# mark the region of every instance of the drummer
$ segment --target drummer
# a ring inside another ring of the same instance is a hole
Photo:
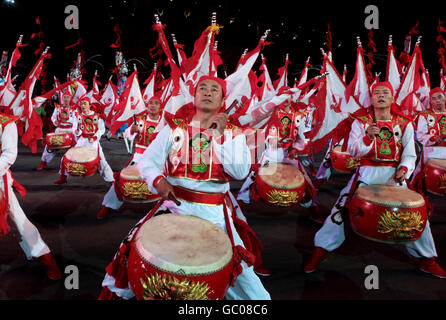
[[[62,104],[55,107],[52,115],[51,120],[56,128],[55,133],[67,132],[68,131],[74,133],[77,129],[77,122],[75,113],[70,106],[71,96],[69,92],[65,91],[62,97]],[[47,145],[45,145],[40,165],[35,169],[39,171],[42,170],[52,161],[55,156],[55,151],[50,151]]]
[[[104,122],[100,115],[92,110],[90,100],[87,96],[84,95],[79,98],[79,104],[81,111],[76,122],[78,123],[75,133],[77,140],[75,147],[89,147],[98,151],[98,155],[100,158],[99,172],[103,177],[105,181],[111,184],[114,181],[113,172],[104,155],[99,141],[105,130]],[[63,184],[67,183],[67,179],[68,173],[65,172],[63,165],[63,159],[62,157],[60,170],[59,172],[60,176],[58,180],[53,183],[56,184]]]
[[[307,130],[306,125],[306,119],[307,115],[297,110],[297,104],[293,103],[293,97],[290,95],[288,99],[280,105],[277,106],[273,114],[266,125],[266,129],[265,150],[261,157],[258,165],[253,168],[257,168],[271,162],[285,163],[290,164],[299,169],[304,175],[306,186],[306,195],[301,205],[307,208],[311,208],[312,213],[316,213],[312,199],[315,194],[315,190],[312,184],[310,177],[306,174],[306,170],[298,158],[299,154],[308,148],[305,138],[304,133]],[[237,197],[237,200],[247,203],[251,203],[255,197],[252,193],[254,180],[255,170],[253,170],[243,184]],[[286,86],[283,90],[287,90]]]
[[[220,112],[225,106],[226,84],[224,80],[210,76],[201,76],[195,88],[194,103],[183,106],[173,118],[165,115],[168,125],[164,127],[146,150],[138,165],[141,175],[148,185],[151,192],[159,194],[163,199],[178,199],[165,201],[163,205],[173,213],[193,215],[208,220],[227,232],[225,217],[225,211],[229,216],[229,221],[235,244],[235,273],[241,272],[236,279],[234,286],[230,286],[225,297],[232,300],[270,299],[270,296],[253,270],[254,256],[244,248],[246,244],[242,241],[241,234],[234,226],[241,217],[235,216],[227,204],[230,190],[229,180],[232,178],[238,180],[245,178],[249,172],[251,157],[246,141],[246,136],[236,127],[228,123],[228,114]],[[128,286],[125,260],[128,252],[128,245],[123,242],[115,258],[107,268],[107,274],[102,284],[103,290],[99,299],[110,299],[118,297],[128,299],[135,296]],[[244,233],[253,232],[245,222]],[[168,169],[168,175],[162,175],[166,165]],[[217,129],[211,129],[214,123]],[[136,234],[137,229],[130,233]],[[184,111],[183,116],[179,116]]]
[[[159,123],[161,118],[161,100],[154,95],[148,102],[146,106],[148,109],[136,117],[136,123],[126,129],[124,133],[126,139],[131,141],[136,138],[135,152],[127,165],[133,165],[137,164],[150,142],[154,131],[156,127]],[[102,207],[97,216],[98,220],[111,213],[111,210],[119,210],[123,203],[118,197],[115,190],[115,184],[113,184],[105,196],[102,203]]]
[[[438,87],[430,90],[430,102],[431,110],[426,110],[419,114],[417,126],[417,139],[424,145],[424,160],[425,164],[430,158],[446,159],[446,116],[445,95],[442,89]]]
[[[345,188],[341,191],[340,195],[321,229],[316,234],[314,240],[315,248],[310,260],[304,267],[304,272],[309,273],[315,271],[322,261],[324,261],[328,253],[339,247],[345,241],[344,228],[344,220],[348,213],[346,209],[346,201],[350,193],[354,192],[361,183],[368,185],[392,185],[407,188],[406,179],[410,176],[414,169],[416,157],[413,126],[410,121],[400,116],[395,108],[392,84],[388,82],[379,82],[372,87],[371,108],[364,109],[364,115],[356,118],[353,122],[348,141],[348,149],[351,155],[356,158],[360,158],[361,164]],[[405,245],[408,252],[415,260],[420,270],[438,277],[446,279],[446,271],[438,265],[434,258],[438,256],[430,228],[429,221],[426,221],[426,227],[420,238],[416,241]],[[387,121],[383,126],[381,121]],[[377,122],[381,123],[379,128]]]

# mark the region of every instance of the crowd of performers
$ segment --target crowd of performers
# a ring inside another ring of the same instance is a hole
[[[58,84],[51,93],[59,96],[51,119],[56,129],[45,137],[45,145],[38,171],[44,170],[57,154],[62,155],[57,184],[66,184],[71,176],[89,176],[97,172],[110,184],[96,218],[114,218],[109,214],[119,209],[125,201],[156,202],[148,214],[139,221],[122,242],[106,270],[99,299],[163,299],[182,298],[271,299],[258,276],[270,276],[269,268],[262,261],[262,244],[241,210],[246,203],[263,202],[268,206],[289,207],[299,205],[311,211],[310,218],[324,224],[315,235],[313,254],[303,267],[305,273],[314,272],[327,256],[345,241],[344,223],[350,221],[354,231],[371,240],[405,246],[420,270],[446,280],[446,272],[436,261],[437,253],[429,222],[435,208],[430,203],[428,194],[446,195],[446,103],[444,86],[431,89],[425,95],[403,96],[411,68],[421,56],[417,43],[410,63],[396,82],[375,80],[373,84],[367,82],[359,44],[354,85],[347,86],[335,69],[330,53],[325,53],[321,75],[307,81],[308,60],[299,81],[288,87],[287,74],[288,57],[273,86],[262,56],[261,77],[257,78],[251,69],[265,43],[265,35],[254,50],[243,54],[235,72],[224,79],[217,76],[218,57],[214,37],[218,27],[214,22],[200,37],[191,59],[184,59],[178,46],[178,66],[165,44],[163,28],[157,28],[171,71],[171,80],[155,85],[156,69],[147,82],[146,90],[140,91],[136,70],[124,81],[124,89],[118,94],[110,81],[100,94],[94,83],[92,93],[85,90],[79,94],[80,78],[73,77],[64,85]],[[24,193],[24,188],[15,181],[9,168],[16,161],[19,133],[26,137],[26,130],[33,126],[32,111],[25,114],[21,99],[13,98],[0,115],[1,139],[0,174],[3,178],[0,217],[0,235],[9,233],[9,223],[14,223],[23,239],[20,243],[28,258],[37,258],[46,266],[49,279],[61,279],[61,273],[48,247],[21,208],[13,190]],[[135,142],[135,151],[123,169],[113,172],[99,143],[107,128],[114,133],[125,124],[125,140]],[[335,169],[352,174],[348,184],[343,188],[330,213],[325,216],[319,209],[318,190]],[[328,150],[317,173],[313,157],[328,145]],[[194,246],[199,241],[206,242],[207,256],[203,258]],[[239,193],[232,194],[230,181],[244,181]],[[200,228],[200,237],[186,233],[189,229]],[[3,86],[11,92],[9,73]],[[157,240],[148,230],[159,231]],[[219,238],[223,229],[226,239]],[[201,219],[178,220],[186,217]]]

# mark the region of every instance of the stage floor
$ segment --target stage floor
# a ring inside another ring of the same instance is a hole
[[[94,300],[99,295],[106,265],[111,261],[121,241],[136,222],[148,212],[152,205],[124,204],[120,210],[100,221],[96,217],[109,186],[98,174],[88,178],[74,178],[64,185],[54,185],[53,181],[57,180],[61,153],[57,155],[47,168],[40,172],[33,170],[39,165],[42,149],[40,145],[37,154],[33,154],[20,143],[18,159],[11,169],[17,181],[27,188],[27,197],[23,198],[17,194],[20,204],[28,217],[35,225],[52,251],[62,271],[70,264],[79,268],[79,289],[66,290],[63,278],[57,282],[47,279],[43,266],[36,260],[28,261],[18,243],[19,237],[16,230],[0,239],[0,299],[43,300]],[[321,225],[308,219],[309,211],[301,206],[285,209],[268,207],[261,203],[245,206],[244,213],[264,246],[264,263],[272,272],[272,276],[260,278],[274,300],[288,300],[351,299],[355,300],[394,299],[446,300],[446,281],[420,272],[403,246],[381,244],[364,239],[353,233],[350,226],[346,224],[347,239],[341,247],[332,253],[316,272],[309,274],[303,273],[303,263],[307,261],[313,249],[313,237]],[[436,210],[431,220],[431,228],[435,241],[440,265],[446,268],[446,199],[435,196],[430,196]],[[322,211],[328,214],[340,191],[347,183],[350,175],[334,173],[329,182],[322,186],[319,197]],[[113,139],[108,142],[105,138],[101,141],[106,158],[114,171],[120,171],[129,158],[123,140]],[[364,271],[367,265],[376,265],[379,271],[379,290],[367,290],[364,284],[367,275]],[[242,183],[232,183],[232,191],[236,194]]]

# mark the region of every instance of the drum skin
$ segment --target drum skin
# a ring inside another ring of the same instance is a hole
[[[353,196],[349,207],[350,221],[353,231],[367,239],[383,243],[396,244],[410,243],[419,239],[426,225],[427,219],[427,210],[423,197],[414,191],[398,187],[374,185],[359,187]],[[408,201],[399,199],[391,200],[386,200],[384,194],[397,194],[396,192],[410,195],[412,199]]]
[[[97,152],[96,158],[87,161],[81,160],[80,156],[84,150],[89,149],[95,150],[94,149],[85,147],[73,147],[67,151],[63,158],[63,163],[65,170],[69,175],[73,176],[77,176],[88,177],[93,175],[97,172],[100,162],[99,155]]]
[[[426,189],[430,192],[436,195],[442,196],[446,196],[446,160],[440,159],[430,159],[425,166],[424,170],[425,180]]]
[[[255,187],[257,188],[257,192],[260,198],[266,203],[270,205],[284,207],[292,206],[298,204],[301,200],[305,193],[305,181],[301,172],[296,168],[290,165],[279,163],[275,164],[269,164],[269,166],[273,166],[277,165],[278,172],[273,175],[282,175],[290,177],[294,176],[297,183],[294,180],[292,185],[289,183],[274,183],[269,182],[266,175],[262,174],[262,171],[265,172],[265,167],[260,168],[255,179]],[[287,170],[286,174],[282,171]]]
[[[161,199],[159,195],[151,193],[148,189],[147,183],[140,177],[137,167],[137,165],[133,165],[123,169],[120,174],[118,183],[120,191],[124,200],[125,201],[133,203],[147,203],[155,201]]]
[[[128,279],[132,290],[138,300],[214,300],[223,299],[229,286],[233,267],[232,253],[230,260],[226,265],[214,270],[209,270],[196,274],[191,273],[187,266],[183,267],[179,266],[176,272],[166,270],[149,262],[146,256],[151,256],[150,252],[147,253],[138,239],[138,236],[142,229],[140,228],[130,243],[131,246],[128,258],[127,269]],[[162,261],[152,255],[152,261]]]
[[[341,150],[341,146],[337,146],[331,151],[330,156],[331,162],[334,169],[340,172],[349,173],[350,173],[356,170],[356,169],[359,165],[359,161],[357,160],[353,157],[347,152],[342,152]]]
[[[75,141],[75,140],[74,136],[72,132],[68,131],[69,132],[49,133],[47,134],[45,138],[46,145],[47,145],[49,149],[53,150],[66,149],[71,148]]]

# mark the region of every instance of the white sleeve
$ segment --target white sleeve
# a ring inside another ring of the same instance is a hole
[[[99,117],[98,122],[98,129],[94,136],[96,136],[98,141],[99,141],[101,137],[105,132],[105,127],[104,120],[98,116]]]
[[[131,132],[131,128],[133,124],[129,126],[129,127],[125,129],[124,133],[124,137],[128,140],[130,141],[134,140],[137,134],[137,133],[132,134]]]
[[[58,113],[58,109],[59,108],[55,107],[51,117],[51,121],[53,122],[54,126],[58,126],[56,125]]]
[[[428,129],[428,125],[426,119],[423,115],[419,115],[417,125],[417,138],[419,142],[423,144],[424,147],[430,146],[435,144],[435,142],[430,140],[430,138],[434,136],[434,135],[429,134]]]
[[[224,135],[224,141],[221,145],[213,138],[212,144],[215,154],[223,166],[225,172],[235,179],[240,180],[244,179],[249,173],[251,165],[251,154],[246,141],[246,137],[243,133],[233,137],[232,130],[225,130]]]
[[[1,139],[1,149],[2,153],[0,157],[0,176],[6,174],[11,165],[13,165],[17,157],[17,153],[18,149],[17,150],[18,138],[17,127],[14,121],[6,126],[2,134]]]
[[[367,124],[365,127],[356,119],[352,124],[351,130],[349,135],[348,146],[349,153],[355,158],[359,158],[369,153],[373,146],[375,142],[373,141],[370,145],[366,145],[363,139],[368,139],[366,132]]]
[[[152,142],[146,149],[142,156],[138,162],[138,169],[143,180],[145,180],[149,187],[149,191],[153,193],[157,193],[156,189],[153,186],[153,182],[158,176],[162,175],[164,176],[163,172],[170,151],[172,146],[171,132],[172,132],[170,127],[167,124],[157,135],[155,139]]]
[[[304,134],[307,128],[306,127],[304,122],[301,122],[298,129],[298,134],[294,142],[292,147],[300,151],[304,150],[305,146],[305,136]]]
[[[403,151],[401,156],[401,160],[398,167],[405,166],[408,170],[406,174],[406,178],[410,177],[410,176],[415,168],[415,164],[417,157],[415,147],[414,134],[414,130],[411,122],[406,127],[403,135],[402,140]]]

